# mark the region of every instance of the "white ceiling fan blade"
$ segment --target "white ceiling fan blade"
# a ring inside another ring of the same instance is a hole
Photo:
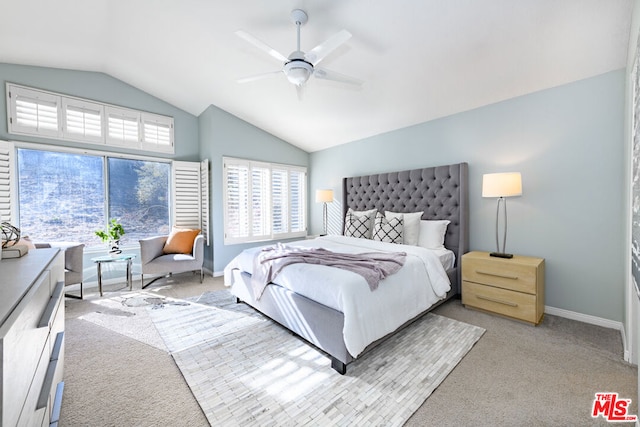
[[[321,62],[324,58],[340,46],[352,37],[351,33],[345,30],[342,30],[331,37],[305,54],[305,60],[313,64],[314,66]]]
[[[265,52],[274,58],[281,62],[287,62],[288,58],[266,44],[260,40],[256,38],[250,34],[242,30],[239,30],[234,33],[241,38],[252,44],[261,50]]]
[[[238,79],[236,83],[246,83],[264,79],[274,77],[282,73],[282,70],[277,70],[279,71],[274,71],[266,73],[263,73]]]
[[[355,86],[362,86],[363,81],[356,78],[325,69],[315,69],[314,76],[319,79],[329,80],[347,84]]]

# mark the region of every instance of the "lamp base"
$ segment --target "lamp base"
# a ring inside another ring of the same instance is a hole
[[[509,259],[513,258],[513,254],[504,253],[498,252],[491,252],[489,255],[493,257],[497,257],[502,258]]]

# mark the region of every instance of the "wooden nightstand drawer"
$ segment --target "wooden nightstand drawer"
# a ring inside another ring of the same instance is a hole
[[[526,293],[536,294],[536,267],[524,264],[508,262],[512,260],[485,260],[473,258],[465,259],[462,265],[464,279],[476,283],[487,284]]]
[[[540,321],[536,308],[536,295],[529,294],[463,281],[462,302],[465,305],[522,320],[536,324]]]
[[[526,321],[537,325],[542,319],[544,308],[545,260],[540,258],[521,256],[514,256],[510,259],[491,257],[489,253],[476,251],[464,254],[462,258],[462,301],[464,305]]]

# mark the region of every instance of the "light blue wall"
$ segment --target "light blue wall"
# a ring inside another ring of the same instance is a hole
[[[213,271],[217,273],[222,272],[225,266],[242,250],[257,244],[246,244],[224,245],[223,225],[222,168],[222,158],[226,156],[309,167],[309,154],[270,134],[214,106],[211,106],[199,116],[200,150],[201,158],[208,158],[211,163],[211,174],[210,178],[211,186],[210,196],[211,218],[213,261]],[[206,259],[211,259],[211,255],[207,254]]]
[[[102,73],[68,70],[0,63],[0,75],[1,93],[5,94],[5,82],[13,83],[91,100],[173,117],[174,123],[175,154],[153,154],[154,157],[162,157],[188,161],[199,161],[199,151],[198,121],[196,117],[119,80]],[[32,142],[73,147],[80,147],[101,150],[101,145],[90,145],[64,141],[29,137],[9,134],[7,130],[7,120],[6,103],[3,99],[0,103],[0,139],[7,140]],[[124,148],[110,147],[110,151],[143,155],[149,155],[149,153]]]
[[[330,205],[330,232],[340,233],[341,177],[417,168],[465,161],[469,163],[470,204],[470,249],[490,251],[495,249],[495,218],[496,200],[481,198],[482,173],[521,171],[523,179],[523,197],[508,198],[508,230],[507,251],[519,254],[546,258],[546,305],[616,321],[623,321],[625,272],[623,192],[625,158],[623,128],[625,89],[625,71],[620,70],[589,79],[532,94],[311,154],[310,189],[334,188],[336,202]],[[322,224],[322,207],[310,202],[312,232],[320,232]]]

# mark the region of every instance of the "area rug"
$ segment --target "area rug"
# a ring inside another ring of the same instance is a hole
[[[330,359],[324,354],[244,304],[236,304],[234,298],[226,291],[208,292],[186,305],[171,304],[149,307],[150,316],[167,348],[175,360],[211,425],[238,426],[254,425],[327,426],[401,426],[429,396],[482,336],[485,329],[430,313],[349,365],[346,375],[340,375],[330,368]]]

